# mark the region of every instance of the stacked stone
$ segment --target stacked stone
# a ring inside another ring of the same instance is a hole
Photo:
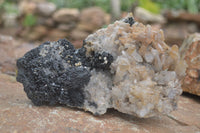
[[[23,21],[25,17],[25,15],[30,13],[36,16],[37,20],[36,24],[32,29],[27,32],[24,33],[24,36],[29,40],[35,41],[36,40],[48,40],[53,41],[57,40],[61,38],[70,38],[71,41],[76,40],[82,40],[88,36],[88,35],[104,25],[105,25],[106,21],[106,15],[104,11],[100,8],[98,7],[93,7],[85,9],[84,9],[80,12],[78,9],[74,8],[65,8],[57,9],[56,5],[52,3],[48,2],[32,2],[22,1],[19,6],[21,12],[22,20]]]

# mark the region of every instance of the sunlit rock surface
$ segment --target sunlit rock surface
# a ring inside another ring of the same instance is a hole
[[[186,74],[182,82],[182,87],[183,91],[188,92],[193,94],[198,95],[200,96],[200,34],[196,33],[189,36],[184,41],[180,49],[180,54],[182,59],[185,61],[186,65]]]
[[[110,25],[106,28],[101,29],[87,37],[84,42],[82,48],[76,50],[71,43],[66,40],[60,40],[56,42],[47,42],[41,45],[37,48],[30,51],[17,61],[18,73],[17,80],[22,83],[23,83],[25,91],[34,104],[39,105],[65,105],[73,107],[83,108],[84,110],[89,111],[97,115],[105,114],[108,108],[114,108],[121,112],[141,117],[150,117],[160,113],[167,114],[177,108],[177,100],[182,91],[175,70],[179,59],[178,50],[177,46],[170,47],[164,42],[164,38],[162,30],[153,30],[150,25],[146,26],[140,23],[134,22],[134,18],[130,15],[125,18]]]

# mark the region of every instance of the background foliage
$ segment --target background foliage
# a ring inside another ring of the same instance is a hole
[[[124,11],[130,11],[133,5],[137,5],[146,9],[153,13],[161,13],[159,12],[163,9],[178,10],[184,10],[190,12],[188,13],[193,13],[195,14],[200,12],[200,0],[121,0],[121,10]],[[69,8],[75,8],[82,9],[88,7],[94,6],[98,6],[105,10],[105,11],[109,13],[110,11],[110,0],[48,0],[46,1],[52,2],[56,4],[58,8],[68,7]],[[7,12],[18,12],[16,8],[12,8],[14,7],[11,5],[15,4],[21,0],[0,0],[0,7],[1,11],[3,9]]]
[[[152,0],[155,2],[159,4],[161,5],[159,6],[163,9],[167,9],[178,10],[185,10],[191,13],[197,14],[196,13],[200,12],[200,0]]]
[[[138,3],[139,6],[144,8],[152,12],[153,13],[160,13],[161,9],[181,10],[185,10],[191,13],[196,13],[200,12],[200,0],[121,0],[121,10],[124,11],[130,11],[131,7],[134,3]],[[110,12],[110,8],[109,3],[110,5],[110,0],[47,0],[54,3],[59,7],[61,8],[62,7],[77,8],[82,9],[88,7],[95,6],[99,6],[107,12]]]

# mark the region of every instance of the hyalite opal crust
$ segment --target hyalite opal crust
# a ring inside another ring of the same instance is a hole
[[[34,49],[30,51],[17,61],[18,72],[17,79],[19,82],[23,83],[25,92],[35,105],[64,105],[72,107],[82,108],[87,111],[89,111],[96,115],[104,114],[108,108],[114,108],[121,112],[144,118],[153,116],[160,113],[167,114],[176,109],[178,97],[182,92],[178,78],[178,77],[175,71],[176,67],[176,63],[179,59],[178,50],[177,46],[170,47],[164,42],[164,38],[162,30],[153,30],[150,25],[146,26],[140,23],[134,22],[134,18],[130,15],[125,18],[110,25],[106,28],[103,28],[90,35],[84,40],[83,47],[79,49],[75,49],[71,43],[64,39],[62,39],[56,42],[46,42]]]

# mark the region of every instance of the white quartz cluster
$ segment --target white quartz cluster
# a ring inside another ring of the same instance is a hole
[[[84,109],[90,111],[96,114],[104,114],[108,108],[114,108],[121,112],[136,116],[145,118],[153,116],[160,113],[167,114],[176,109],[178,97],[182,92],[180,83],[177,77],[175,70],[177,60],[179,60],[178,47],[176,46],[169,47],[164,41],[164,36],[162,30],[158,30],[154,29],[149,25],[146,26],[140,23],[136,22],[132,25],[125,20],[133,19],[131,15],[129,15],[124,19],[109,25],[107,28],[103,28],[85,38],[85,47],[87,51],[86,56],[91,57],[93,52],[97,52],[99,53],[106,52],[112,55],[114,59],[110,66],[110,70],[102,71],[93,70],[91,76],[89,83],[85,86],[86,98],[87,99],[84,103]],[[97,106],[91,106],[91,101],[95,102]]]

